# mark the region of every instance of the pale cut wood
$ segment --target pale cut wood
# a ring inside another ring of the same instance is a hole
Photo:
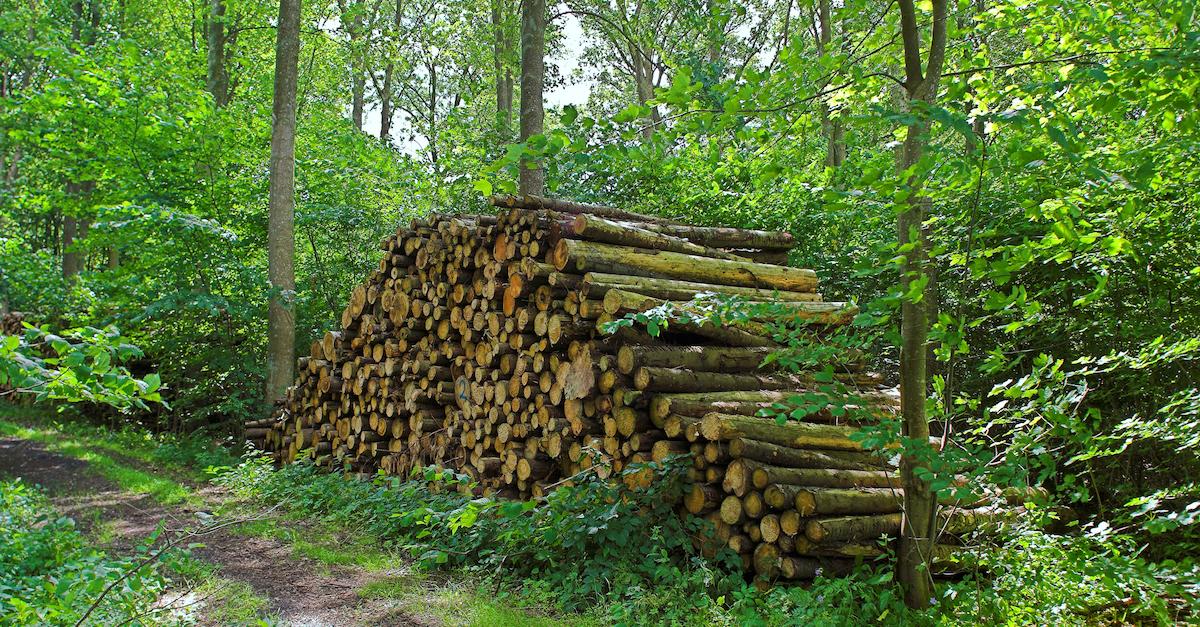
[[[565,239],[559,241],[551,255],[552,262],[559,271],[569,268],[580,273],[593,271],[623,273],[639,276],[659,277],[758,288],[769,288],[797,292],[815,291],[818,283],[815,273],[811,270],[763,264],[712,259],[694,255]]]

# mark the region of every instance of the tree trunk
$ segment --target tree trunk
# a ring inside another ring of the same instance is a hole
[[[62,273],[64,278],[69,280],[79,273],[81,265],[79,253],[72,250],[78,231],[78,223],[75,217],[68,215],[64,215],[62,233]],[[76,184],[69,183],[68,191]]]
[[[225,56],[226,36],[224,26],[226,10],[225,0],[209,0],[209,14],[206,23],[207,55],[207,78],[206,83],[207,89],[213,97],[215,105],[218,109],[228,105],[228,78],[225,67]]]
[[[381,91],[379,95],[380,100],[381,120],[379,134],[380,140],[387,142],[391,137],[391,125],[393,115],[391,93],[391,86],[394,69],[394,64],[390,62],[386,66],[384,72],[384,78]]]
[[[89,227],[89,221],[85,217],[73,215],[64,215],[61,237],[62,243],[62,271],[65,279],[71,279],[84,269],[84,259],[83,254],[72,249],[76,242],[85,238]],[[79,206],[84,203],[84,199],[95,190],[95,181],[85,181],[80,183],[70,182],[66,183],[66,191],[71,204],[75,205],[75,211],[79,212]]]
[[[394,115],[393,104],[392,84],[395,67],[394,61],[390,60],[385,66],[382,87],[377,82],[378,96],[380,101],[381,119],[379,138],[386,143],[390,141],[391,135],[392,119]],[[395,0],[394,5],[394,10],[391,35],[393,41],[399,41],[403,12],[403,4],[401,0]]]
[[[497,120],[502,137],[507,138],[511,130],[512,122],[512,105],[513,93],[512,75],[508,60],[511,45],[507,30],[505,27],[504,0],[492,0],[491,13],[494,40],[493,45],[493,57],[497,112]]]
[[[296,120],[296,100],[301,0],[281,0],[278,21],[273,106],[273,119],[270,166],[268,244],[269,277],[271,288],[269,307],[266,400],[269,404],[282,397],[293,378],[295,323],[292,303],[295,289],[294,262],[294,160]]]
[[[898,239],[901,246],[909,246],[902,262],[901,292],[907,295],[901,303],[901,334],[900,379],[903,433],[910,442],[926,442],[930,436],[929,421],[926,414],[927,380],[928,303],[932,295],[928,294],[927,243],[923,232],[928,201],[920,195],[922,180],[910,171],[921,159],[928,141],[929,121],[919,117],[907,130],[904,141],[897,151],[896,168],[909,192],[905,209],[898,216]],[[921,445],[915,450],[904,449],[901,458],[901,471],[904,487],[904,517],[897,562],[897,577],[904,590],[906,604],[914,608],[927,608],[933,599],[933,583],[929,567],[935,542],[937,502],[927,478],[931,474],[930,449]],[[911,111],[913,102],[922,101],[931,107],[935,103],[945,49],[947,1],[933,0],[932,30],[927,58],[923,63],[917,14],[912,0],[900,0],[901,34],[904,48],[906,105]],[[915,295],[910,294],[910,287],[922,284]]]
[[[644,106],[650,106],[651,114],[651,123],[642,126],[642,134],[645,139],[652,138],[655,129],[661,120],[657,107],[648,104],[654,97],[654,82],[653,78],[654,66],[640,47],[636,44],[631,42],[629,46],[630,57],[633,62],[635,90],[638,103]]]
[[[545,0],[521,0],[521,84],[520,141],[524,142],[543,132],[544,114],[543,94],[545,67],[544,50],[545,46],[546,6]],[[545,192],[544,168],[536,161],[531,163],[522,163],[519,172],[519,190],[521,194],[541,195]]]
[[[819,107],[823,132],[826,138],[827,150],[825,163],[827,167],[834,168],[840,167],[845,159],[846,149],[844,139],[844,128],[842,120],[833,118],[827,101],[822,99]],[[819,0],[819,35],[817,39],[817,51],[819,56],[827,53],[828,47],[832,40],[832,31],[831,0]]]

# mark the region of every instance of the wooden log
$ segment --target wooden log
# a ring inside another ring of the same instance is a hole
[[[814,579],[818,577],[828,577],[845,576],[853,572],[855,561],[847,559],[818,559],[809,557],[783,556],[778,559],[779,574],[783,577],[790,580],[803,580]]]
[[[853,321],[858,312],[857,306],[841,302],[801,302],[779,303],[772,303],[768,313],[747,312],[751,321],[739,321],[726,320],[722,326],[734,326],[747,332],[762,336],[770,335],[771,329],[760,321],[788,322],[797,325],[846,325]],[[670,301],[641,294],[635,278],[631,277],[630,284],[606,290],[603,297],[603,305],[606,312],[611,314],[638,313],[667,306],[680,310],[687,310],[690,305],[688,301]],[[764,304],[755,302],[745,302],[747,307]]]
[[[689,488],[684,497],[684,504],[687,511],[693,514],[698,515],[706,511],[712,510],[720,506],[724,496],[718,487],[710,484],[695,483]]]
[[[720,519],[727,524],[731,525],[735,525],[739,524],[745,520],[745,515],[742,501],[738,496],[730,495],[724,498],[719,507],[720,515]]]
[[[795,509],[803,516],[857,514],[884,514],[902,511],[902,493],[897,490],[889,488],[862,488],[854,489],[832,488],[804,488],[797,491],[794,501]]]
[[[789,233],[783,232],[720,227],[693,226],[675,223],[666,223],[646,227],[646,228],[712,247],[719,248],[777,250],[786,250],[795,246],[795,238]]]
[[[638,222],[664,224],[672,224],[669,219],[635,213],[608,206],[526,194],[518,196],[511,196],[495,195],[490,198],[492,204],[499,207],[520,208],[530,210],[547,210],[557,212],[575,214],[587,214],[620,220],[628,220]]]
[[[735,458],[742,458],[776,466],[797,469],[831,469],[853,471],[873,471],[892,466],[889,460],[881,458],[876,453],[843,451],[825,451],[782,446],[768,442],[736,437],[728,443],[729,454]]]
[[[768,579],[772,579],[779,574],[780,562],[780,554],[778,549],[774,544],[768,543],[760,543],[754,550],[752,561],[754,571],[760,576]]]
[[[774,420],[725,414],[710,413],[702,418],[701,433],[706,439],[715,441],[720,440],[724,441],[742,438],[754,439],[784,446],[851,451],[863,451],[862,444],[849,437],[856,429],[848,427],[791,422],[777,424]]]
[[[767,485],[778,484],[811,487],[840,488],[899,488],[901,484],[898,474],[894,472],[871,470],[851,470],[808,468],[793,468],[776,466],[741,458],[739,466],[742,472],[749,472],[751,477],[750,483],[757,489],[765,489]]]
[[[795,390],[746,390],[712,391],[689,393],[658,393],[651,396],[650,407],[652,419],[672,413],[683,415],[698,416],[712,412],[748,415],[758,415],[760,410],[778,405],[782,408],[789,408],[794,404],[792,399],[814,394],[815,389],[799,389]],[[892,407],[898,406],[898,397],[893,390],[868,389],[856,391],[852,400],[865,403],[875,412],[882,414],[892,413]]]
[[[586,295],[596,298],[601,298],[611,289],[623,289],[659,299],[673,301],[691,301],[697,294],[710,293],[731,296],[738,296],[748,300],[763,301],[810,302],[820,301],[820,295],[814,292],[795,292],[715,284],[657,277],[637,276],[599,272],[590,272],[583,274],[578,286]]]
[[[623,273],[639,276],[662,277],[693,281],[800,292],[816,291],[818,281],[812,270],[736,261],[719,260],[693,255],[565,239],[559,241],[549,258],[558,270],[563,271],[569,269],[580,272],[597,271]]]
[[[627,223],[620,223],[594,215],[580,214],[556,222],[552,231],[552,239],[563,237],[581,239],[643,248],[691,254],[720,259],[739,261],[750,261],[749,258],[693,243],[685,239],[671,235],[660,233]]]
[[[634,372],[634,384],[637,389],[655,392],[681,392],[779,390],[802,388],[815,385],[817,381],[811,373],[784,374],[780,373],[771,375],[748,373],[737,374],[713,372],[706,372],[654,367],[641,367]],[[858,385],[875,385],[880,381],[877,375],[863,374],[835,374],[837,380]]]
[[[903,517],[901,513],[868,514],[809,519],[805,525],[805,534],[808,539],[819,544],[831,544],[855,542],[871,542],[882,536],[896,537],[900,531]],[[1021,508],[986,507],[973,509],[941,511],[938,515],[938,532],[959,535],[1020,516]]]
[[[664,367],[683,368],[700,371],[729,372],[753,371],[759,368],[763,361],[773,350],[768,347],[650,346],[624,345],[617,352],[617,366],[619,371],[625,374],[632,374],[637,367]]]

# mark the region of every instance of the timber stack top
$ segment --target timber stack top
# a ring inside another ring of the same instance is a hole
[[[415,467],[438,466],[471,475],[477,492],[517,498],[538,497],[584,473],[621,477],[632,489],[650,480],[650,473],[621,473],[631,464],[691,453],[691,488],[681,506],[714,522],[719,537],[762,577],[800,579],[851,568],[854,559],[882,554],[876,539],[900,531],[902,493],[893,460],[868,450],[852,436],[857,423],[897,412],[898,394],[862,368],[862,358],[839,359],[834,379],[853,388],[863,407],[853,420],[830,403],[784,424],[757,415],[818,388],[814,374],[781,373],[763,359],[779,346],[761,319],[723,325],[671,323],[658,337],[632,327],[605,334],[603,323],[705,293],[736,295],[748,301],[777,303],[789,319],[819,335],[853,320],[855,306],[822,300],[814,271],[784,265],[794,241],[789,233],[694,226],[598,205],[527,196],[492,198],[501,215],[437,215],[414,221],[383,241],[379,268],[353,292],[338,331],[330,331],[298,360],[298,376],[272,419],[247,424],[246,437],[284,462],[307,456],[319,464],[362,472],[406,473]],[[943,526],[955,533],[971,530],[1007,511],[980,504],[946,515]]]

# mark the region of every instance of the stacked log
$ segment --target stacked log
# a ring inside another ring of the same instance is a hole
[[[15,336],[24,334],[24,330],[23,323],[28,319],[28,314],[21,312],[11,311],[0,314],[0,335]]]
[[[822,300],[814,271],[781,265],[794,241],[787,233],[690,226],[607,207],[537,197],[495,198],[499,216],[434,216],[414,221],[383,241],[380,265],[352,294],[338,329],[326,333],[297,364],[298,375],[272,420],[247,426],[246,437],[286,462],[305,456],[320,464],[362,472],[404,473],[431,465],[468,474],[477,493],[534,498],[585,473],[622,477],[635,489],[649,474],[617,474],[632,464],[690,454],[692,485],[681,507],[714,523],[718,537],[764,577],[804,578],[846,570],[856,559],[880,554],[877,538],[898,533],[901,493],[894,462],[851,437],[860,424],[897,411],[898,395],[876,375],[863,371],[861,356],[842,356],[832,381],[854,391],[853,412],[841,411],[838,399],[807,409],[785,424],[761,415],[809,398],[827,386],[816,372],[780,372],[763,361],[778,345],[770,325],[782,317],[818,339],[855,318],[855,306]],[[672,323],[656,336],[630,327],[606,334],[606,322],[668,304],[680,306],[702,292],[777,304],[770,316],[725,325]],[[960,532],[988,518],[982,511],[947,522]]]

